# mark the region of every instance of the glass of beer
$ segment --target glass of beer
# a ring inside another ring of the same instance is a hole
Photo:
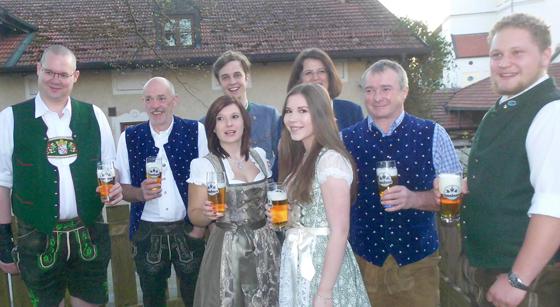
[[[214,210],[218,215],[223,216],[225,212],[226,206],[226,187],[225,172],[207,172],[207,178],[206,183],[207,185],[208,199],[213,205]]]
[[[99,190],[100,197],[103,202],[109,202],[110,200],[109,194],[111,189],[115,183],[115,172],[114,165],[113,161],[99,161],[97,164],[97,174]]]
[[[377,161],[376,174],[377,176],[378,190],[381,198],[384,192],[391,187],[398,184],[398,172],[396,166],[396,161],[392,160],[385,161]]]
[[[146,158],[146,178],[149,179],[154,179],[158,182],[157,183],[161,184],[162,176],[162,159],[154,156],[150,156]],[[154,189],[151,190],[155,190],[155,187]]]
[[[441,207],[440,214],[440,218],[443,223],[450,224],[459,221],[460,217],[460,208],[462,201],[462,175],[461,171],[456,173],[440,173],[438,177],[440,197],[440,203]]]
[[[283,186],[279,183],[269,182],[268,185],[267,197],[271,207],[270,211],[272,224],[274,228],[280,229],[287,225],[288,219],[289,205],[288,201],[287,194]]]

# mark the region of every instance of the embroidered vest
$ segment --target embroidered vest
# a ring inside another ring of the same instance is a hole
[[[190,162],[194,159],[198,157],[198,122],[174,117],[174,123],[167,143],[164,147],[173,175],[175,181],[185,206],[188,207],[188,199],[187,180],[190,175]],[[141,182],[146,178],[145,159],[149,156],[156,156],[159,150],[155,145],[150,129],[148,122],[127,128],[126,133],[126,141],[128,153],[131,182],[132,186],[136,187],[140,187]],[[131,204],[129,236],[132,238],[133,234],[137,231],[144,207],[145,202],[135,202]],[[185,219],[188,223],[188,215]]]
[[[552,79],[547,79],[528,91],[500,105],[498,104],[491,108],[484,117],[475,136],[469,158],[468,171],[468,182],[469,192],[466,196],[465,205],[462,210],[464,247],[470,263],[477,267],[507,269],[511,268],[524,240],[529,221],[527,214],[534,192],[530,179],[530,172],[525,144],[529,128],[536,114],[549,102],[560,99],[560,92],[556,88]]]
[[[33,226],[43,233],[50,233],[59,218],[59,180],[58,169],[53,165],[49,163],[47,157],[48,149],[47,127],[42,118],[35,118],[35,103],[33,99],[13,106],[14,124],[14,149],[12,157],[13,173],[12,203],[14,214],[24,222]],[[99,126],[92,105],[71,99],[72,107],[72,114],[70,124],[77,153],[77,159],[70,166],[77,204],[77,209],[79,217],[85,225],[90,225],[98,218],[103,206],[95,190],[97,186],[96,164],[101,158],[101,140]]]
[[[343,142],[356,161],[359,186],[357,198],[351,209],[350,242],[355,253],[377,266],[382,266],[388,256],[392,255],[399,265],[406,265],[417,261],[433,253],[439,247],[435,221],[435,216],[433,212],[409,209],[391,213],[385,211],[381,204],[377,186],[376,162],[384,160],[396,160],[399,175],[398,184],[403,185],[412,191],[424,191],[432,189],[435,172],[432,161],[433,135],[435,126],[433,122],[405,114],[403,121],[390,136],[383,136],[376,128],[371,131],[368,127],[367,118],[342,131]]]

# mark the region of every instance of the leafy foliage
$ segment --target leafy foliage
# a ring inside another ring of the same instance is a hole
[[[423,117],[430,117],[431,103],[430,98],[432,93],[443,86],[443,78],[444,70],[451,67],[453,63],[453,55],[451,45],[444,37],[439,29],[433,31],[429,31],[427,25],[422,22],[403,17],[401,20],[401,24],[410,30],[419,38],[425,42],[431,50],[429,54],[407,58],[405,63],[402,63],[408,74],[409,82],[409,93],[405,107],[408,112]]]

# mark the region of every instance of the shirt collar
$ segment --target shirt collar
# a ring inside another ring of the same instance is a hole
[[[173,127],[174,123],[174,118],[172,118],[172,121],[170,125],[166,130],[159,132],[153,129],[152,125],[150,123],[150,129],[152,137],[157,138],[165,137],[169,136]]]
[[[41,117],[49,112],[53,112],[47,106],[44,101],[38,93],[35,97],[35,118],[37,118]],[[72,109],[71,106],[71,101],[70,97],[68,97],[68,101],[63,109],[63,114],[71,114]]]
[[[391,125],[388,132],[386,133],[377,127],[373,118],[369,114],[367,119],[368,121],[368,127],[371,132],[374,128],[378,130],[378,131],[382,133],[382,136],[387,136],[391,135],[394,131],[402,122],[404,118],[405,112],[403,111],[395,120]]]
[[[550,78],[548,74],[546,74],[540,78],[531,85],[524,90],[512,96],[501,96],[499,102],[500,104],[506,101],[514,98],[519,96],[528,91],[542,82]]]

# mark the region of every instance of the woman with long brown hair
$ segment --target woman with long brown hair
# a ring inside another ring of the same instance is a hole
[[[194,298],[194,306],[276,306],[278,301],[278,276],[280,244],[276,235],[266,224],[265,210],[266,200],[266,184],[271,172],[267,165],[265,151],[259,148],[250,148],[250,119],[248,113],[236,99],[229,96],[221,96],[213,102],[208,111],[205,122],[205,126],[210,154],[192,161],[189,182],[189,197],[188,216],[193,225],[205,227],[209,225],[210,233],[201,265]],[[225,172],[227,210],[219,215],[208,200],[206,178],[207,172]]]
[[[347,240],[349,228],[351,196],[356,190],[353,161],[340,139],[330,103],[329,95],[324,88],[316,84],[302,84],[296,86],[289,92],[284,105],[282,118],[284,124],[279,148],[280,178],[287,185],[288,197],[293,209],[292,219],[291,223],[299,226],[288,229],[282,249],[280,277],[280,306],[370,306],[360,272],[350,246]]]

